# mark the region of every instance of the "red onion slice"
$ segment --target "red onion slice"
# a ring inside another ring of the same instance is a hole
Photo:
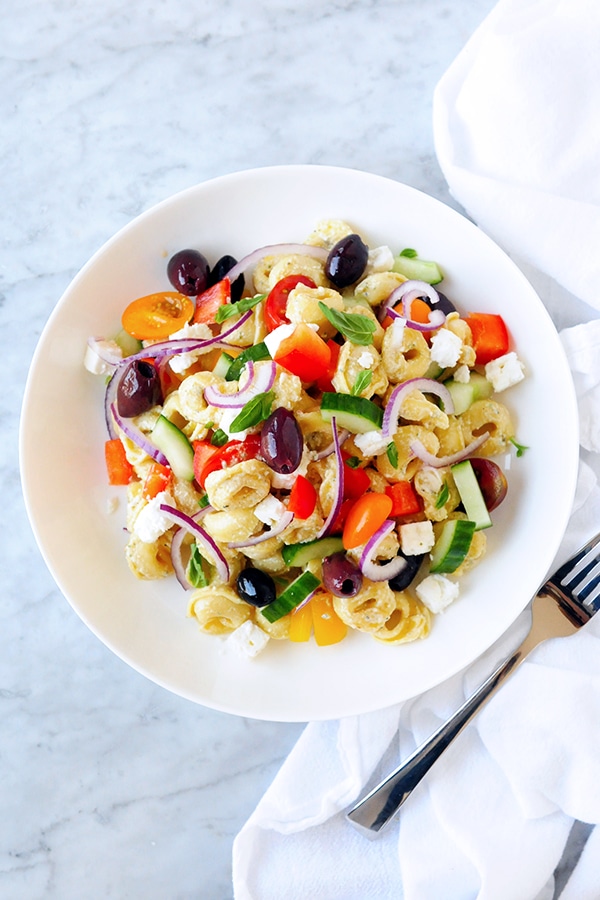
[[[433,393],[441,399],[444,405],[444,411],[449,414],[454,413],[454,404],[449,390],[442,384],[432,379],[422,378],[414,378],[396,386],[391,393],[384,412],[382,427],[382,436],[391,438],[396,428],[402,405],[407,396],[414,390],[419,390],[425,393]]]
[[[225,583],[229,582],[230,573],[229,564],[216,543],[210,535],[189,516],[176,508],[166,504],[160,504],[160,510],[167,516],[194,535],[196,539],[215,566],[217,573],[221,580]]]
[[[219,408],[240,408],[257,394],[264,393],[270,390],[275,380],[276,372],[276,365],[274,361],[265,361],[257,366],[251,359],[245,363],[246,380],[242,388],[233,394],[223,394],[216,385],[208,385],[204,391],[204,398],[209,405]]]
[[[294,519],[294,514],[287,510],[281,517],[277,524],[258,535],[248,539],[228,543],[228,547],[232,549],[240,549],[247,547],[255,546],[265,541],[282,533]]]
[[[116,404],[113,403],[110,408],[114,421],[127,437],[157,463],[168,466],[169,463],[166,457],[143,433],[132,421],[119,416],[116,408]]]
[[[315,460],[320,460],[325,458],[329,456],[335,452],[335,441],[331,440],[333,441],[326,447],[315,455]],[[338,439],[340,446],[344,443],[349,436],[350,432],[346,430],[340,430]]]
[[[366,543],[359,561],[359,567],[364,576],[370,580],[376,582],[390,580],[400,573],[406,567],[406,560],[401,556],[396,556],[387,563],[379,564],[375,561],[377,550],[384,538],[394,530],[396,522],[387,519]]]
[[[416,322],[410,318],[410,308],[413,300],[425,296],[435,305],[439,300],[439,296],[436,290],[426,282],[415,280],[409,280],[396,287],[380,307],[379,316],[381,322],[387,315],[393,318],[402,318],[406,320],[406,324],[412,329],[424,332],[439,328],[446,321],[446,316],[441,309],[432,310],[427,323]],[[402,314],[398,313],[393,307],[402,300]]]
[[[403,310],[402,315],[393,309],[389,309],[386,314],[391,318],[401,318],[409,328],[422,332],[429,332],[437,329],[443,325],[446,320],[446,317],[442,310],[432,310],[427,323],[421,323],[411,319]]]
[[[171,547],[171,558],[177,580],[185,590],[189,590],[193,587],[190,583],[187,577],[187,566],[184,564],[182,556],[182,546],[184,538],[189,532],[187,528],[182,526],[178,528],[173,537]],[[209,504],[192,517],[193,521],[197,521],[207,513],[213,509]]]
[[[123,369],[116,369],[109,381],[106,387],[104,399],[104,410],[106,426],[110,439],[117,439],[118,435],[114,425],[115,419],[111,408],[116,404],[116,400],[119,382],[123,373]]]
[[[410,445],[410,449],[413,454],[425,463],[435,468],[439,468],[452,465],[465,459],[482,445],[489,437],[489,432],[486,431],[468,445],[461,451],[454,454],[443,457],[437,457],[427,451],[421,441],[417,440],[412,441]]]
[[[249,268],[255,266],[263,257],[271,255],[280,255],[299,254],[313,257],[324,262],[326,261],[329,253],[326,249],[320,247],[299,243],[279,243],[281,244],[267,245],[255,250],[241,259],[227,274],[228,279],[233,283],[239,275],[244,273]]]
[[[123,359],[122,352],[113,352],[105,346],[101,344],[106,344],[105,339],[99,338],[89,337],[87,342],[88,346],[98,358],[107,364],[115,367],[122,363]]]
[[[344,466],[340,443],[337,430],[336,419],[334,415],[331,420],[331,424],[333,436],[334,450],[336,457],[335,493],[333,504],[324,524],[316,537],[318,538],[324,537],[328,534],[338,515],[343,501],[344,487]]]

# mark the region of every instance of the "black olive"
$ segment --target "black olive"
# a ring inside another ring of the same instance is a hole
[[[429,298],[424,296],[422,299],[429,305],[431,309],[439,309],[446,315],[456,311],[456,308],[452,301],[447,298],[446,295],[437,290],[437,286],[435,289],[439,298],[438,302],[434,304]]]
[[[411,555],[404,555],[401,551],[397,554],[405,559],[406,564],[399,574],[389,580],[389,585],[392,590],[397,591],[403,591],[409,586],[414,579],[419,569],[424,558],[425,554]]]
[[[167,267],[167,277],[175,289],[186,296],[196,296],[205,291],[208,285],[209,265],[203,254],[193,249],[184,249],[174,254],[169,261]]]
[[[236,584],[239,596],[246,602],[256,607],[263,607],[273,602],[276,598],[276,591],[274,582],[270,575],[258,569],[251,567],[247,567],[238,575]]]
[[[366,267],[368,259],[368,247],[357,234],[350,234],[336,243],[328,255],[325,267],[325,272],[330,281],[338,288],[345,288],[355,283],[362,275]]]
[[[362,587],[363,577],[357,566],[342,551],[323,558],[322,571],[324,587],[331,593],[339,597],[351,597],[356,595]]]
[[[278,407],[263,424],[261,431],[260,446],[262,459],[276,472],[280,474],[290,474],[298,468],[302,457],[303,449],[303,438],[301,430],[292,412],[284,407]]]
[[[118,384],[116,396],[116,404],[119,415],[126,418],[130,418],[141,414],[156,405],[162,403],[162,392],[158,372],[154,364],[146,360],[133,360],[126,368]]]
[[[222,280],[233,267],[237,264],[237,260],[231,255],[224,255],[216,262],[209,275],[208,285],[211,286]],[[242,272],[231,285],[231,302],[236,303],[241,299],[245,284],[245,279]]]

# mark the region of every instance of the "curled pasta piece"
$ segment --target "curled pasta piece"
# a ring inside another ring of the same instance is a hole
[[[256,609],[254,621],[256,625],[269,635],[272,639],[279,640],[284,640],[289,637],[290,621],[290,613],[272,623],[267,620],[259,609]]]
[[[258,533],[262,528],[262,524],[253,513],[252,509],[224,510],[206,513],[202,521],[202,527],[219,543],[225,543],[244,540]]]
[[[173,482],[172,490],[171,491],[175,500],[178,509],[191,516],[198,512],[199,508],[199,502],[201,495],[191,482],[176,478]]]
[[[423,466],[414,476],[413,484],[416,491],[422,498],[424,502],[423,510],[426,517],[433,522],[445,520],[449,515],[460,504],[460,497],[453,480],[447,468],[440,469],[429,466]],[[444,502],[440,504],[440,499],[445,485],[447,496]]]
[[[284,370],[278,366],[275,381],[273,385],[275,396],[273,403],[273,408],[282,407],[296,412],[297,410],[314,403],[305,392],[302,387],[302,383],[299,377]]]
[[[312,257],[301,254],[291,254],[289,255],[271,255],[263,257],[257,264],[253,272],[253,280],[254,288],[257,292],[268,294],[278,281],[290,274],[301,274],[311,278],[316,285],[327,285],[327,280],[324,273],[324,265],[318,260]]]
[[[382,272],[369,275],[356,285],[354,293],[356,298],[364,300],[372,307],[377,306],[385,301],[395,289],[407,279],[402,274],[391,272]]]
[[[419,440],[431,454],[437,455],[439,445],[439,440],[434,432],[420,425],[403,425],[398,428],[393,438],[398,458],[397,466],[392,466],[387,453],[382,454],[376,458],[375,464],[378,471],[390,482],[396,482],[411,479],[422,464],[413,454],[410,448],[412,441]]]
[[[242,600],[233,589],[226,585],[220,584],[212,584],[206,587],[194,590],[191,596],[189,606],[189,615],[196,619],[202,631],[214,635],[222,635],[232,632],[251,617],[252,609],[249,604]]]
[[[316,508],[308,519],[294,519],[282,534],[283,541],[287,544],[304,542],[316,539],[324,523],[324,518]]]
[[[331,337],[336,333],[336,328],[330,322],[319,306],[319,301],[332,310],[343,311],[344,301],[340,293],[332,289],[321,286],[314,288],[301,284],[289,292],[286,310],[286,314],[292,324],[311,323],[318,325],[318,330],[322,337],[327,338]]]
[[[243,325],[232,333],[227,339],[229,343],[235,346],[243,348],[261,343],[267,333],[267,329],[264,321],[263,308],[263,304],[259,303],[252,311],[252,315],[248,319]],[[239,316],[232,316],[227,323],[229,327],[233,326],[241,317],[241,313]]]
[[[314,246],[319,246],[330,249],[340,240],[350,234],[354,233],[354,229],[345,221],[337,219],[324,219],[317,222],[313,230],[304,243]]]
[[[204,397],[204,390],[209,385],[216,385],[221,390],[227,390],[224,380],[212,372],[205,371],[195,373],[188,376],[182,381],[178,389],[178,402],[181,414],[190,422],[205,425],[214,419],[215,409],[208,405]],[[233,382],[228,391],[232,392],[238,388]]]
[[[384,643],[405,643],[426,637],[430,631],[431,615],[428,609],[416,598],[407,592],[396,592],[396,605],[390,616],[381,628],[373,633],[373,637]]]
[[[131,535],[125,549],[125,557],[131,571],[139,579],[151,580],[163,578],[173,573],[170,551],[173,533],[172,531],[168,531],[152,543],[143,542],[135,534]]]
[[[473,568],[484,556],[487,548],[487,536],[484,531],[480,530],[474,532],[470,547],[466,557],[460,565],[452,574],[452,578],[460,578]],[[454,519],[456,518],[465,519],[466,515],[461,512],[454,511],[449,515],[448,519]],[[436,523],[434,526],[434,531],[436,538],[440,535],[441,525]]]
[[[471,368],[475,365],[476,355],[472,342],[472,332],[467,322],[459,316],[458,312],[452,312],[447,317],[444,327],[459,337],[462,341],[462,345],[457,363],[457,365],[466,365]]]
[[[431,360],[430,350],[426,340],[420,332],[407,327],[403,329],[400,343],[395,328],[390,326],[385,332],[381,350],[383,366],[390,382],[395,383],[403,382],[413,378],[424,376],[429,368]]]
[[[414,390],[408,394],[402,404],[401,413],[401,418],[406,421],[411,422],[418,423],[429,429],[446,429],[449,425],[449,416],[435,403],[431,401],[419,390]]]
[[[384,394],[388,386],[388,379],[382,364],[381,356],[373,346],[358,346],[346,340],[340,351],[335,373],[332,379],[332,383],[336,391],[344,393],[350,393],[359,375],[367,371],[371,372],[371,379],[369,383],[361,392],[361,396],[369,398],[376,394]]]
[[[503,404],[491,399],[475,401],[471,406],[460,418],[464,440],[467,445],[486,431],[491,435],[476,452],[481,456],[491,456],[507,451],[510,447],[510,441],[514,436],[514,428],[509,411]]]
[[[265,558],[257,559],[253,562],[256,568],[273,575],[279,575],[284,573],[287,571],[288,567],[280,551]]]
[[[362,589],[353,597],[333,597],[334,608],[338,616],[350,627],[363,632],[372,633],[376,632],[385,625],[395,608],[396,602],[395,594],[386,581],[377,583],[364,579]]]
[[[447,427],[434,430],[439,442],[438,456],[450,456],[463,450],[466,446],[460,418],[449,414]]]
[[[271,471],[266,464],[256,459],[251,459],[236,464],[228,468],[215,471],[210,473],[205,480],[205,487],[211,505],[218,510],[253,508],[269,494],[271,485]]]

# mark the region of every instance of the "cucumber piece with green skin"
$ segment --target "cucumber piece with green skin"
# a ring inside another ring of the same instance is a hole
[[[194,459],[194,450],[184,433],[168,419],[160,414],[151,433],[151,441],[164,453],[175,476],[183,480],[192,481],[194,477],[193,463]]]
[[[442,281],[443,275],[438,264],[433,261],[422,260],[417,257],[408,257],[399,255],[394,258],[393,271],[403,275],[410,280],[419,280],[433,285]]]
[[[445,522],[431,553],[430,572],[435,574],[448,573],[453,573],[465,559],[469,551],[475,530],[475,523],[465,519],[454,519]]]
[[[475,372],[471,372],[469,381],[465,383],[455,381],[451,378],[443,384],[449,390],[454,406],[454,415],[460,415],[464,413],[476,400],[489,398],[493,392],[493,385],[482,374]]]
[[[219,357],[213,369],[213,374],[220,376],[218,377],[226,378],[227,373],[231,365],[234,361],[234,357],[225,352],[222,352]]]
[[[482,492],[470,460],[464,460],[451,466],[452,475],[467,516],[469,520],[475,522],[475,531],[490,527],[492,523]]]
[[[260,611],[265,618],[272,623],[283,617],[290,612],[297,606],[309,597],[321,583],[317,577],[308,571],[304,571],[299,577],[289,584],[273,602],[263,607]]]
[[[323,393],[321,401],[321,416],[328,423],[335,416],[337,426],[353,433],[365,433],[382,427],[383,417],[383,410],[370,400],[366,398],[342,393]]]
[[[117,344],[121,349],[124,358],[133,355],[141,350],[143,346],[141,341],[129,334],[125,329],[121,329],[114,339]]]
[[[303,567],[312,560],[317,559],[322,559],[335,553],[343,551],[343,542],[341,537],[327,537],[306,542],[287,545],[282,548],[282,556],[286,564],[291,567]]]

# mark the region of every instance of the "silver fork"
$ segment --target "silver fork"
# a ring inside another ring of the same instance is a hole
[[[348,810],[345,817],[366,837],[373,839],[392,818],[454,738],[458,735],[533,649],[548,638],[572,635],[600,609],[600,534],[591,540],[555,572],[539,590],[532,603],[532,623],[527,637],[508,659],[498,666],[475,693],[403,763],[369,793]]]

